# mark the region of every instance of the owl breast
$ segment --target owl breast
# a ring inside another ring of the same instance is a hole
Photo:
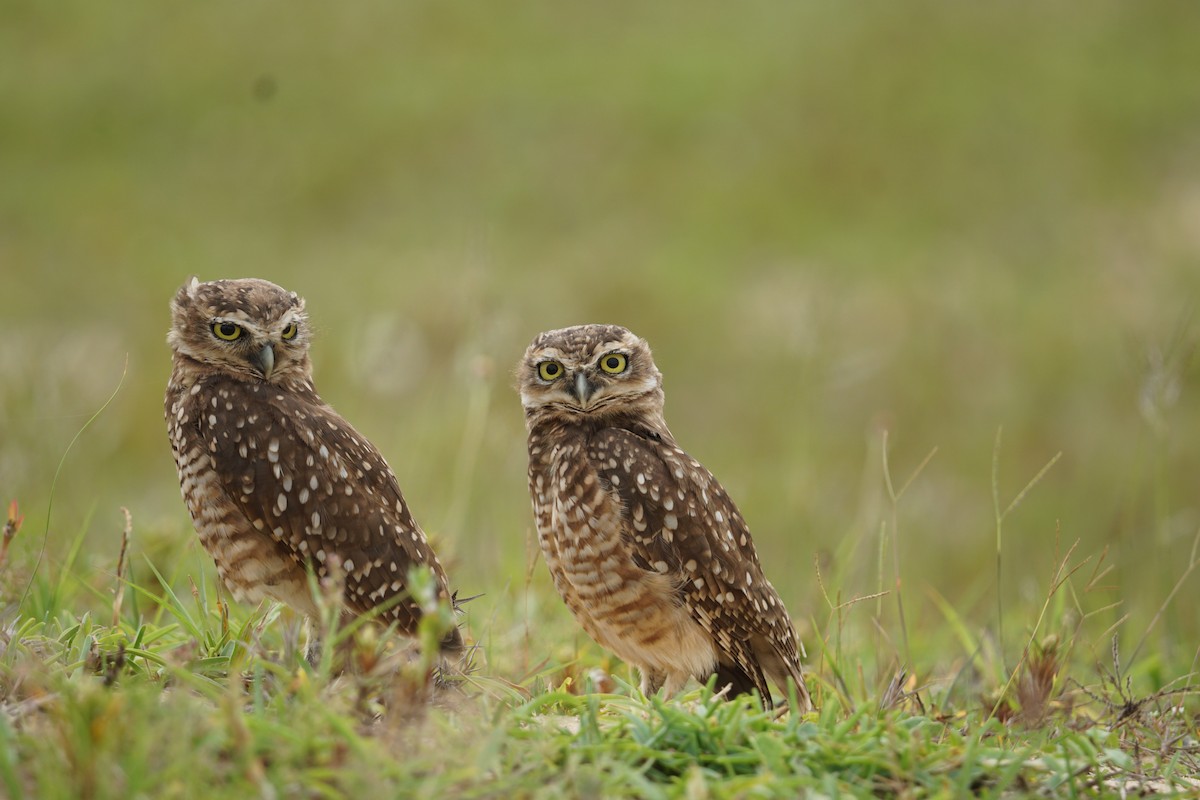
[[[244,513],[230,498],[214,462],[219,439],[258,421],[235,385],[226,385],[214,378],[191,380],[176,373],[169,385],[165,404],[169,436],[180,482],[181,493],[202,545],[214,560],[220,577],[238,602],[254,603],[269,597],[285,603],[306,614],[316,613],[303,565],[247,521]],[[205,430],[222,432],[214,436],[203,436]],[[253,483],[245,486],[253,492]]]
[[[587,633],[596,641],[628,662],[659,673],[705,676],[712,673],[718,657],[711,637],[687,611],[672,577],[639,565],[623,536],[624,524],[622,506],[587,458],[587,431],[559,431],[547,434],[533,431],[530,438],[530,486],[539,538],[539,543],[558,592]]]

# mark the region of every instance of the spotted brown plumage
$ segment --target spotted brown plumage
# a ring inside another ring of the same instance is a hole
[[[394,475],[380,452],[317,394],[311,378],[310,336],[302,298],[266,281],[252,279],[199,282],[193,279],[174,297],[168,341],[173,351],[173,368],[165,399],[165,415],[184,500],[200,539],[236,600],[253,602],[270,597],[312,616],[316,611],[307,577],[310,566],[320,578],[330,574],[335,560],[344,576],[346,609],[359,615],[381,608],[378,619],[414,634],[422,612],[405,587],[408,569],[416,563],[430,567],[442,598],[451,599],[445,572],[405,502]],[[442,650],[455,651],[463,645],[456,627],[443,638]]]
[[[764,575],[747,526],[732,499],[708,470],[676,445],[663,416],[662,380],[646,342],[618,325],[584,325],[543,333],[534,339],[517,370],[528,433],[529,483],[540,545],[558,591],[588,635],[640,670],[644,693],[663,687],[675,694],[691,677],[703,681],[716,674],[718,689],[727,685],[734,694],[757,690],[768,708],[773,705],[768,680],[783,690],[793,683],[802,708],[811,706],[801,669],[794,627],[778,594]]]

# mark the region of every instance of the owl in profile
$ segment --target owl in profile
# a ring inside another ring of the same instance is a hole
[[[310,617],[318,612],[308,583],[308,570],[323,578],[335,570],[344,577],[345,608],[352,614],[376,613],[383,624],[393,623],[405,634],[415,633],[422,611],[406,587],[409,567],[423,564],[432,571],[441,598],[452,601],[445,572],[405,501],[394,474],[378,450],[315,392],[309,353],[311,335],[302,297],[259,278],[200,282],[193,278],[174,296],[168,342],[173,352],[173,367],[165,397],[165,415],[183,498],[202,544],[215,561],[220,578],[239,602],[275,599]],[[443,654],[462,650],[461,632],[454,626],[440,642]]]
[[[611,325],[583,325],[542,333],[533,340],[518,367],[518,384],[528,432],[529,485],[540,546],[558,591],[587,634],[640,671],[642,692],[676,694],[691,677],[703,682],[716,674],[716,687],[737,694],[757,690],[766,707],[773,706],[768,680],[785,691],[793,684],[803,712],[812,706],[800,666],[795,630],[781,599],[764,574],[746,524],[732,499],[709,471],[677,445],[665,421],[662,379],[646,342],[624,328]]]

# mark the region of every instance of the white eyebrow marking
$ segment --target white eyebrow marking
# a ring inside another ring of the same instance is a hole
[[[241,311],[235,310],[227,313],[211,317],[211,324],[215,325],[226,322],[230,322],[238,325],[244,327],[252,321],[249,315]]]

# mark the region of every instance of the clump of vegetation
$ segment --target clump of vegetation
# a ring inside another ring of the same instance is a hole
[[[228,604],[207,575],[166,574],[150,561],[132,578],[132,520],[126,511],[119,552],[97,581],[82,580],[69,563],[57,577],[45,578],[7,563],[0,574],[0,590],[10,617],[0,638],[0,786],[12,798],[361,796],[470,797],[614,796],[667,797],[793,797],[800,793],[913,796],[1030,793],[1057,796],[1186,793],[1200,789],[1196,689],[1189,674],[1144,694],[1122,663],[1115,635],[1109,665],[1082,664],[1078,641],[1031,637],[1014,667],[1006,672],[988,632],[972,645],[973,652],[921,677],[901,666],[885,681],[872,686],[857,655],[836,643],[861,625],[849,617],[860,602],[834,606],[838,632],[816,641],[809,676],[820,710],[812,713],[766,712],[751,696],[729,700],[702,686],[678,698],[648,697],[597,661],[604,653],[592,648],[581,662],[542,661],[525,674],[503,674],[507,655],[482,643],[459,668],[440,673],[421,653],[436,653],[441,621],[430,613],[420,645],[371,624],[338,631],[337,587],[312,587],[322,608],[322,655],[314,665],[304,658],[299,619],[275,603],[248,608]],[[1069,551],[1054,574],[1045,607],[1061,593],[1073,593],[1080,568]],[[4,533],[9,541],[22,530],[14,503]],[[498,636],[493,622],[474,632],[482,641]],[[914,631],[910,647],[925,648],[924,635]],[[950,615],[947,622],[967,636],[963,621]]]

